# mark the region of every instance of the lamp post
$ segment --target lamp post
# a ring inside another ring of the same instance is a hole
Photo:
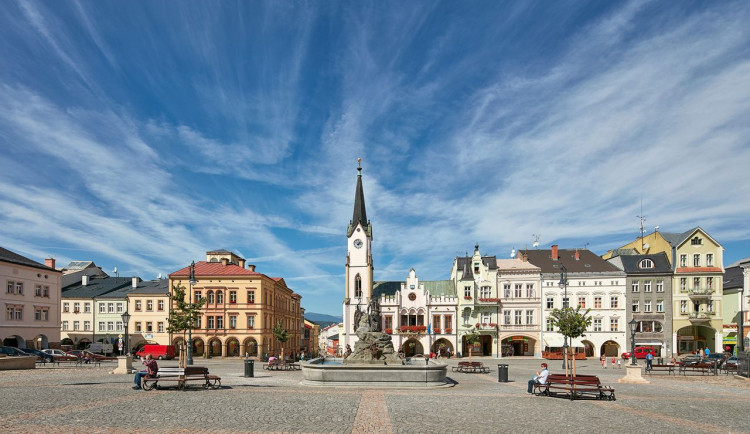
[[[737,348],[736,355],[740,352],[744,351],[744,290],[744,282],[740,292],[740,308],[738,322],[738,335],[736,347]],[[746,275],[747,273],[748,269],[744,269]]]
[[[567,274],[567,270],[564,265],[561,264],[561,268],[559,286],[564,292],[563,303],[563,309],[569,308],[569,304],[567,294],[567,287],[568,283]],[[568,337],[564,335],[563,356],[563,360],[562,369],[566,370],[566,362],[568,351]]]
[[[193,365],[193,356],[192,352],[193,344],[192,337],[193,321],[191,315],[188,330],[188,335],[187,350],[186,365],[190,366]],[[188,295],[191,304],[192,302],[193,295],[192,292],[192,286],[196,284],[195,275],[195,263],[196,262],[192,261],[189,270],[189,283],[190,287]]]
[[[627,324],[629,324],[631,336],[631,365],[636,365],[635,346],[635,335],[639,322],[634,318]]]
[[[121,316],[124,326],[124,338],[125,354],[126,356],[130,354],[130,349],[128,339],[128,328],[129,320],[131,316],[126,310]]]

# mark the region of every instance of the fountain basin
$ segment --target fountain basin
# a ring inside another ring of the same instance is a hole
[[[405,365],[365,364],[345,364],[339,365],[325,364],[323,358],[317,358],[301,365],[304,378],[301,384],[309,386],[362,387],[391,388],[424,388],[449,387],[453,385],[451,381],[446,382],[447,366],[446,364],[430,360],[427,364],[421,360]]]

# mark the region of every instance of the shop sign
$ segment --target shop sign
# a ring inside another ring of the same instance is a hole
[[[693,341],[694,339],[694,337],[692,336],[678,336],[678,340],[689,341]]]
[[[511,341],[518,341],[527,342],[528,340],[529,339],[523,336],[512,336],[511,339]]]

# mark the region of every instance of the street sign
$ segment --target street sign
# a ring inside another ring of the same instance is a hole
[[[123,338],[123,334],[119,334],[118,337],[118,338],[122,339]]]

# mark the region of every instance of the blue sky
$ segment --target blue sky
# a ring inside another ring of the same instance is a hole
[[[7,1],[0,13],[0,245],[34,259],[93,260],[105,269],[150,279],[204,259],[205,250],[232,249],[269,276],[282,276],[303,298],[303,306],[310,312],[340,314],[346,249],[345,230],[352,213],[357,157],[362,157],[368,216],[373,224],[376,280],[403,280],[412,266],[424,280],[448,278],[453,258],[471,250],[477,241],[482,252],[507,258],[511,250],[530,246],[536,233],[542,246],[586,247],[600,254],[636,238],[642,205],[648,231],[681,232],[700,225],[726,247],[725,264],[750,255],[750,184],[745,180],[750,160],[750,2],[359,1],[355,2],[15,2]]]

